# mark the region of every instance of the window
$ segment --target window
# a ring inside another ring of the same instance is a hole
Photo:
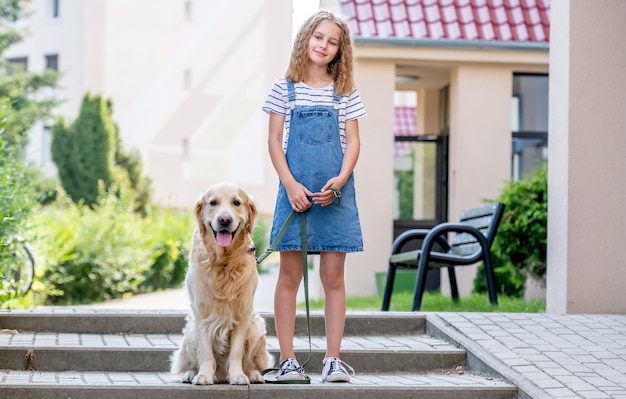
[[[404,221],[404,227],[407,221],[440,221],[444,214],[440,202],[445,194],[443,186],[444,182],[445,168],[443,164],[446,156],[445,152],[446,142],[445,135],[434,132],[418,135],[416,131],[416,122],[418,98],[416,91],[396,91],[394,97],[394,134],[395,140],[394,163],[394,183],[395,188],[394,203],[394,221]]]
[[[191,71],[187,69],[187,70],[184,71],[184,75],[183,79],[184,89],[186,89],[188,90],[192,88],[192,75]]]
[[[182,143],[182,151],[183,159],[186,160],[190,160],[191,158],[190,142],[188,138],[183,138]]]
[[[47,16],[49,20],[58,20],[60,13],[59,14],[60,8],[60,0],[47,0]]]
[[[532,171],[538,166],[547,161],[548,129],[548,75],[542,74],[514,74],[513,79],[513,96],[511,102],[512,158],[512,180],[519,180]]]
[[[14,71],[18,71],[20,70],[24,72],[28,71],[28,58],[26,57],[16,57],[12,58],[8,58],[7,61],[9,62],[11,70]]]
[[[57,70],[58,72],[58,54],[51,54],[49,55],[45,55],[45,68],[48,69]]]
[[[193,19],[193,5],[191,0],[189,0],[185,2],[185,20],[191,22]]]

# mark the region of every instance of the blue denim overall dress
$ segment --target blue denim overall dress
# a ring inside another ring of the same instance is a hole
[[[287,79],[288,95],[288,102],[291,109],[290,130],[286,154],[286,159],[291,172],[296,180],[313,192],[319,192],[329,179],[338,175],[342,166],[343,154],[340,141],[338,111],[340,103],[339,96],[334,92],[333,98],[334,106],[296,106],[296,97],[294,84]],[[362,235],[355,195],[354,178],[352,173],[345,185],[341,188],[342,198],[339,206],[324,206],[314,204],[305,212],[306,220],[307,248],[310,253],[331,252],[354,252],[363,251]],[[272,243],[292,210],[285,188],[280,181],[270,237]],[[274,251],[301,251],[301,217],[294,217]]]

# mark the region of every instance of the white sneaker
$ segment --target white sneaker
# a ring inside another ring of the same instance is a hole
[[[280,364],[279,369],[276,375],[276,380],[280,381],[291,380],[304,380],[307,378],[306,375],[296,359],[288,358]]]
[[[349,376],[355,374],[354,370],[351,366],[346,363],[335,357],[330,357],[325,360],[322,372],[322,382],[350,382],[351,377]],[[350,370],[349,374],[346,368],[346,366]]]

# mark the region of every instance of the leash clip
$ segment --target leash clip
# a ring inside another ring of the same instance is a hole
[[[329,189],[331,189],[333,191],[334,195],[337,200],[337,202],[336,204],[332,204],[329,206],[338,206],[341,202],[342,195],[340,190],[336,187],[334,186],[330,186]]]

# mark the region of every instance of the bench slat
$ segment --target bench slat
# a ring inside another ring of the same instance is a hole
[[[478,242],[476,238],[472,235],[467,233],[457,233],[454,238],[453,242],[451,246],[452,247],[460,245],[469,244],[471,243],[478,244]]]
[[[478,229],[485,228],[489,227],[492,223],[492,215],[487,215],[489,216],[483,216],[479,218],[477,218],[462,220],[459,223],[472,226],[478,228]]]
[[[417,265],[417,256],[420,250],[411,250],[413,251],[401,252],[403,253],[393,254],[390,258],[390,262],[394,264]]]
[[[487,205],[462,211],[460,219],[462,221],[466,219],[471,219],[483,216],[490,215],[490,216],[494,214],[497,204],[491,204]]]

